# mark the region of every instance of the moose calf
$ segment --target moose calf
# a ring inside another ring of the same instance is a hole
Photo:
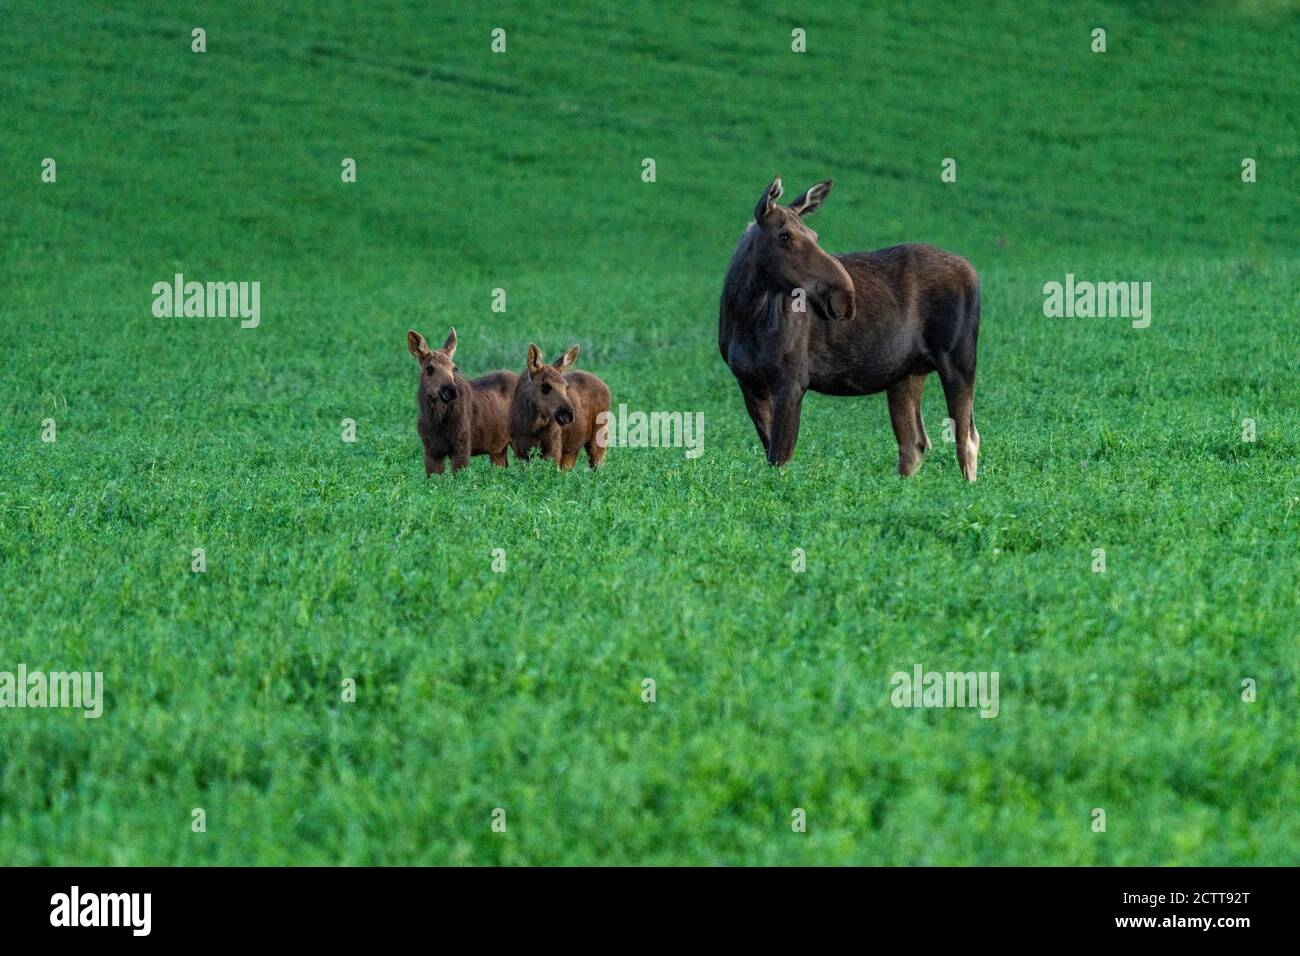
[[[510,442],[517,458],[527,459],[534,448],[540,447],[544,458],[555,460],[561,470],[568,470],[574,466],[579,450],[585,448],[590,468],[595,469],[605,458],[605,443],[598,417],[603,413],[607,422],[611,399],[609,389],[598,377],[582,371],[565,373],[576,362],[580,346],[574,346],[552,365],[546,365],[536,344],[529,344],[525,372],[517,378],[509,413]]]
[[[501,369],[471,381],[462,376],[453,362],[458,340],[453,327],[442,347],[432,351],[423,336],[412,330],[408,332],[408,348],[421,367],[417,399],[419,410],[418,432],[423,443],[426,475],[444,472],[444,459],[451,456],[453,473],[467,466],[471,455],[487,454],[495,465],[506,467],[509,436],[507,424],[510,398],[515,389],[517,375]]]

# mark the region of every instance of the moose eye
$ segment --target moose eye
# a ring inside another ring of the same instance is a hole
[[[543,384],[539,390],[544,394],[549,394],[553,388],[549,384]]]
[[[454,366],[453,365],[452,371],[455,372],[459,372],[459,371],[458,367]]]
[[[434,372],[432,366],[427,366],[424,368],[424,372],[426,375],[430,375]]]
[[[778,237],[780,242],[784,244],[788,245],[790,241],[790,234],[787,232],[781,232]]]

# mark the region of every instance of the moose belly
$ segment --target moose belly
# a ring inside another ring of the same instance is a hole
[[[874,394],[885,390],[903,378],[919,371],[915,357],[898,355],[853,356],[833,357],[810,367],[809,388],[819,393],[841,396]]]
[[[861,319],[832,325],[815,326],[808,350],[809,386],[814,391],[832,395],[862,395],[884,391],[902,378],[923,370],[924,360],[917,342],[903,329],[892,323]]]

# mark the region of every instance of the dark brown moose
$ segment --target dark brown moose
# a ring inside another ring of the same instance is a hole
[[[419,410],[418,431],[423,443],[426,475],[444,472],[446,457],[451,456],[453,474],[468,465],[471,455],[487,454],[495,465],[506,467],[509,439],[507,422],[510,397],[515,387],[516,374],[503,369],[472,380],[466,379],[453,362],[458,338],[453,327],[442,347],[432,351],[423,336],[413,330],[408,332],[408,348],[420,365],[420,377],[417,395]]]
[[[574,364],[580,351],[577,345],[570,348],[552,365],[546,365],[536,344],[529,344],[525,370],[518,378],[510,406],[510,442],[517,458],[526,460],[534,448],[540,448],[543,457],[556,461],[561,470],[573,469],[580,449],[585,449],[590,467],[596,469],[605,458],[605,437],[611,399],[608,387],[598,377],[582,371],[566,372]],[[606,416],[598,421],[602,412]]]
[[[920,413],[925,376],[938,372],[954,427],[957,461],[966,480],[975,481],[980,438],[972,416],[980,306],[979,280],[974,268],[963,258],[926,244],[906,244],[873,251],[831,255],[819,248],[817,235],[804,221],[830,193],[831,180],[818,183],[787,206],[776,205],[783,189],[778,176],[763,194],[731,260],[720,302],[719,343],[721,354],[735,376],[770,463],[783,466],[792,458],[798,434],[802,399],[808,389],[830,395],[863,395],[885,391],[899,454],[899,474],[912,475],[931,446]]]

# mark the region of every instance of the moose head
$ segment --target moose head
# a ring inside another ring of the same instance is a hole
[[[458,370],[454,363],[454,356],[457,346],[456,330],[452,328],[441,349],[431,350],[423,336],[414,330],[408,331],[408,348],[421,367],[420,390],[432,403],[440,401],[449,404],[456,401],[459,396],[459,390],[455,378]]]
[[[823,319],[848,320],[854,316],[855,296],[852,279],[839,261],[819,247],[817,234],[803,220],[819,207],[831,190],[832,180],[826,180],[813,186],[786,207],[776,204],[784,191],[778,175],[763,193],[754,211],[755,228],[753,251],[756,267],[787,294],[802,289],[813,312]]]
[[[567,426],[574,421],[574,410],[568,394],[568,385],[563,375],[576,362],[580,349],[576,344],[566,351],[561,358],[552,364],[545,364],[541,350],[534,344],[529,344],[526,362],[526,374],[527,380],[524,384],[524,395],[534,406],[541,425],[554,420],[559,426]]]

